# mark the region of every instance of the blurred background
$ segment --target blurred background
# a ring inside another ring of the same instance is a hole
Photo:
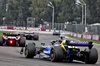
[[[16,26],[21,27],[19,26],[24,27],[40,27],[48,29],[64,30],[77,33],[83,34],[85,32],[89,32],[89,34],[93,34],[100,35],[100,29],[99,31],[100,23],[99,25],[100,21],[100,0],[0,0],[0,25],[3,26]]]

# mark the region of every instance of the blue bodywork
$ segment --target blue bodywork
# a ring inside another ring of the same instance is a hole
[[[69,54],[69,49],[67,44],[63,44],[66,49],[67,54]]]
[[[77,46],[87,46],[91,43],[90,42],[86,41],[80,41],[70,40],[69,42],[68,40],[68,45]]]
[[[49,55],[50,55],[51,48],[49,47],[48,47],[44,49],[43,52],[44,54]]]
[[[64,46],[66,50],[64,51],[68,54],[70,54],[70,51],[68,47],[69,45],[72,46],[87,46],[91,44],[87,41],[77,41],[71,40],[65,43],[63,43],[63,47]],[[50,55],[51,47],[55,45],[43,45],[42,47],[43,49],[41,54],[40,55],[44,58],[48,58]],[[55,44],[58,44],[56,41]]]
[[[51,45],[43,45],[42,48],[43,49],[41,53],[40,51],[40,56],[39,56],[42,60],[44,58],[49,59],[50,57],[51,46],[52,47]]]
[[[51,47],[53,46],[50,45],[48,46],[43,46],[46,48],[43,49],[43,53],[46,55],[50,55]],[[70,52],[67,44],[63,44],[66,49],[66,53],[69,54],[69,52]]]

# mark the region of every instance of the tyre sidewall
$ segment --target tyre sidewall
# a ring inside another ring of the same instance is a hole
[[[26,42],[24,37],[21,37],[19,45],[21,47],[25,47],[25,42]]]
[[[34,40],[39,40],[39,36],[38,35],[34,35]]]
[[[1,35],[0,38],[0,46],[3,46],[3,39]]]
[[[25,57],[28,58],[33,58],[35,55],[36,50],[35,46],[36,45],[32,43],[28,43],[25,47]]]
[[[59,46],[54,46],[56,47],[52,47],[51,51],[53,50],[54,51],[53,55],[54,54],[52,59],[51,57],[51,61],[55,62],[59,61],[63,61],[64,57],[64,53],[63,48]],[[52,54],[53,53],[51,53],[51,54]]]
[[[92,48],[89,53],[86,57],[85,63],[90,64],[95,64],[97,62],[98,58],[98,53],[96,49],[94,48]]]

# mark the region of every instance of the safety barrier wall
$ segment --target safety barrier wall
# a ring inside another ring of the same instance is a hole
[[[20,27],[8,26],[0,26],[0,29],[6,29],[19,30],[26,30],[39,31],[46,31],[46,29],[44,28],[39,28],[27,27]]]
[[[100,41],[100,36],[98,35],[92,35],[92,40],[95,40]]]
[[[68,32],[63,33],[74,37],[85,39],[88,39],[93,40],[100,41],[100,36],[98,35],[89,35],[79,34],[71,32],[70,32],[66,31]],[[38,28],[26,27],[20,27],[8,26],[0,26],[0,29],[6,29],[19,30],[26,30],[39,31],[46,31],[46,29],[44,28]]]
[[[0,26],[0,29],[7,29],[7,26]]]
[[[71,32],[70,32],[66,31],[68,32],[63,33],[74,37],[85,39],[93,40],[100,41],[100,36],[98,35],[89,35],[79,34]]]

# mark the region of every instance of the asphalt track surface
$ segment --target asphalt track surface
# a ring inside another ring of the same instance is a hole
[[[45,60],[40,60],[37,54],[37,56],[36,56],[32,59],[28,59],[23,56],[25,55],[20,55],[20,49],[22,48],[18,47],[6,47],[2,46],[4,47],[0,46],[0,66],[100,66],[100,56],[99,58],[97,63],[95,64],[86,64],[83,62],[79,61],[75,61],[71,63],[65,62],[53,62]],[[40,36],[39,41],[36,41],[28,40],[25,42],[35,42],[36,43],[36,47],[37,45],[38,47],[42,45],[40,44],[43,43],[50,44],[50,41],[53,40],[58,39],[58,36],[53,36],[49,34],[39,34],[39,38]],[[96,45],[95,43],[94,47],[97,48],[99,55],[100,55],[100,45]]]

